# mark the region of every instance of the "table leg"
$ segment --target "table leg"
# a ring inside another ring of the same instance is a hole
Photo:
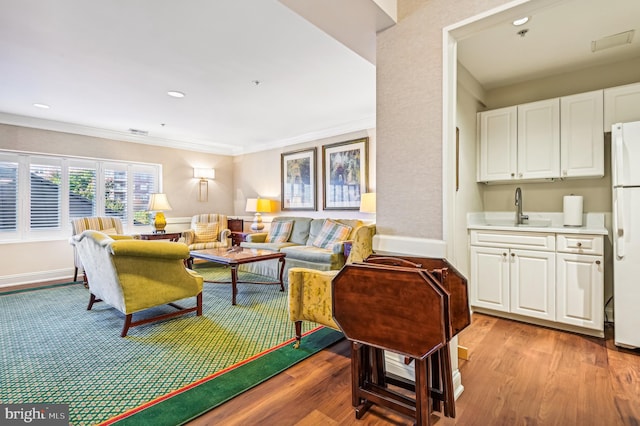
[[[238,274],[237,269],[238,271],[238,266],[236,265],[232,265],[230,266],[231,270],[232,292],[232,305],[236,305],[237,285]]]
[[[279,264],[280,271],[279,276],[279,280],[281,288],[280,291],[284,292],[283,277],[285,262],[285,258],[283,257],[279,259],[280,265]]]

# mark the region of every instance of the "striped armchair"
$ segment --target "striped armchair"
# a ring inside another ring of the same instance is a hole
[[[83,217],[71,220],[72,230],[72,236],[78,235],[87,230],[96,230],[112,236],[113,235],[123,235],[123,226],[121,220],[116,217]],[[75,282],[77,279],[78,272],[81,268],[84,274],[84,269],[76,248],[74,245],[74,263],[75,267],[74,278]],[[87,282],[85,273],[84,281]]]
[[[182,236],[179,241],[187,244],[189,250],[200,250],[214,248],[225,247],[229,247],[229,239],[231,232],[228,228],[227,216],[220,214],[200,214],[192,217],[190,229],[182,232]]]

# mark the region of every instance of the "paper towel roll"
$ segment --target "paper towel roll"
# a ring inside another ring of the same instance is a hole
[[[569,195],[563,197],[564,226],[582,226],[583,208],[583,196]]]

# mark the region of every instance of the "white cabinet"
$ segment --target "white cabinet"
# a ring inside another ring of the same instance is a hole
[[[511,250],[510,257],[510,312],[536,318],[553,321],[555,320],[555,252]]]
[[[548,320],[555,320],[555,261],[554,240],[543,234],[472,231],[472,244],[481,244],[471,246],[471,279],[470,302],[472,306]],[[539,250],[529,250],[524,248],[536,248]]]
[[[488,181],[507,180],[516,178],[517,168],[517,107],[513,106],[480,113],[478,115],[479,123],[478,180],[484,182]]]
[[[603,236],[575,235],[557,235],[558,251],[556,256],[557,270],[556,288],[557,300],[557,308],[556,313],[558,322],[598,330],[603,330],[604,324],[604,314],[603,310],[604,298],[603,242]]]
[[[493,110],[479,113],[479,153],[477,181],[482,182],[554,178],[560,177],[559,117],[559,99],[537,102]]]
[[[559,98],[517,105],[518,117],[517,123],[518,127],[517,147],[518,151],[518,179],[535,179],[556,178],[560,177],[560,109]]]
[[[604,145],[603,118],[606,103],[605,98],[606,91],[599,90],[570,96],[539,101],[515,106],[482,112],[478,114],[478,182],[501,182],[519,180],[535,180],[584,177],[604,177]],[[636,96],[619,94],[618,104],[628,105],[631,101],[623,96]],[[637,100],[640,105],[640,86]]]
[[[476,310],[502,316],[532,321],[543,320],[542,324],[575,331],[596,330],[599,336],[604,330],[603,237],[599,235],[565,234],[482,230],[472,230],[470,236],[470,304]]]
[[[563,97],[560,100],[561,159],[561,178],[604,176],[604,147],[603,112],[603,91],[599,90],[571,96]]]
[[[640,121],[640,83],[633,84],[606,89],[604,91],[604,132],[611,132],[612,125],[621,122],[625,122]]]

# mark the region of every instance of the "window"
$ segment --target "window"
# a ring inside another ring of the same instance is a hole
[[[130,233],[135,226],[149,225],[150,221],[147,209],[150,194],[160,190],[161,165],[108,161],[15,153],[0,150],[0,240],[16,240],[42,238],[66,238],[70,232],[70,220],[79,217],[104,215],[120,218]]]
[[[16,231],[17,227],[18,190],[18,162],[0,161],[0,237],[3,232]]]

